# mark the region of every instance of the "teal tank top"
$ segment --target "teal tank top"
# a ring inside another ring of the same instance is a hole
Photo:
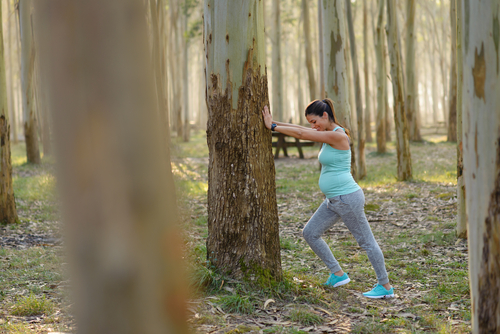
[[[318,155],[318,159],[322,166],[319,182],[319,187],[328,199],[336,196],[349,194],[361,189],[352,176],[350,171],[351,167],[351,150],[339,150],[332,147],[328,144],[324,143]],[[335,131],[340,128],[345,132],[340,126],[332,130]]]

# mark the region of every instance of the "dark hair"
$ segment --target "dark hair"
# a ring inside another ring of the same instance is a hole
[[[305,110],[305,116],[309,115],[313,115],[317,116],[322,117],[324,112],[326,112],[330,121],[335,123],[342,127],[350,138],[350,131],[338,121],[335,115],[335,110],[333,105],[333,101],[327,98],[323,100],[315,100],[309,103]]]

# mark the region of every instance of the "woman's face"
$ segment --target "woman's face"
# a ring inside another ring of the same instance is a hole
[[[319,131],[326,131],[327,126],[331,125],[328,116],[329,115],[325,112],[324,111],[323,116],[319,116],[310,114],[305,116],[307,120],[311,125],[312,129]]]

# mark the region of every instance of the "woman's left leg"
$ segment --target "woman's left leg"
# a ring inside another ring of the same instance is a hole
[[[383,254],[377,242],[374,237],[364,212],[364,206],[365,200],[363,191],[361,189],[353,193],[334,197],[341,202],[337,209],[344,223],[355,238],[358,243],[367,253],[369,259],[376,273],[379,284],[384,285],[389,282]]]

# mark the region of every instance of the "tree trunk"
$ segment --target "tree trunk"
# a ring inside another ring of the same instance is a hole
[[[0,101],[1,105],[0,114],[0,223],[9,224],[16,223],[18,219],[15,200],[12,179],[12,173],[10,135],[10,129],[7,105],[6,74],[5,67],[3,43],[3,28],[0,23]],[[0,5],[0,18],[2,18],[2,10]]]
[[[272,22],[272,64],[271,62],[272,70],[272,106],[271,110],[274,116],[277,121],[284,121],[283,116],[283,79],[281,59],[281,36],[280,13],[280,0],[272,0],[273,11]]]
[[[417,106],[418,100],[418,87],[416,77],[415,54],[415,22],[416,0],[407,0],[406,4],[407,6],[407,20],[406,43],[405,42],[406,50],[406,78],[407,82],[406,91],[406,115],[408,123],[410,140],[415,141],[420,141],[422,140],[419,127],[417,114],[418,112]]]
[[[184,142],[188,142],[190,137],[190,126],[189,93],[189,38],[187,37],[188,25],[188,16],[187,9],[183,9],[182,19],[183,29],[182,39],[183,53],[183,82],[182,80],[183,86],[182,92],[183,98],[183,120],[184,128],[182,137]],[[187,6],[185,3],[183,6]]]
[[[319,85],[320,91],[319,98],[323,100],[326,96],[326,72],[324,55],[325,55],[324,43],[323,20],[323,0],[318,0],[318,25],[319,47],[318,53],[319,55],[319,77],[320,81]]]
[[[39,164],[41,162],[39,150],[37,131],[37,121],[34,103],[33,82],[33,77],[35,57],[35,53],[32,36],[31,13],[31,8],[32,4],[31,0],[20,0],[18,5],[19,9],[21,44],[21,62],[22,70],[21,77],[22,85],[24,124],[24,128],[27,156],[28,163]]]
[[[308,75],[310,99],[313,100],[318,96],[317,91],[315,75],[313,64],[311,42],[312,41],[311,36],[310,22],[309,11],[309,0],[302,0],[301,4],[302,6],[303,23],[304,33],[304,46],[305,50],[306,66]]]
[[[181,68],[182,60],[180,54],[182,33],[181,35],[179,26],[180,14],[180,9],[179,0],[173,0],[169,2],[171,31],[170,64],[172,82],[171,80],[173,97],[172,106],[172,116],[177,136],[177,138],[183,138],[183,124],[182,113],[181,94],[182,90],[181,86],[182,82],[182,75]]]
[[[204,38],[207,66],[206,72],[207,92],[207,102],[209,113],[207,136],[209,151],[208,227],[207,254],[209,262],[223,272],[234,277],[241,277],[264,282],[270,279],[280,280],[282,276],[280,254],[278,215],[276,202],[274,162],[271,145],[271,133],[263,124],[261,111],[268,102],[268,90],[265,63],[263,3],[259,0],[236,1],[224,2],[216,0],[205,0],[204,11]]]
[[[335,113],[338,120],[346,127],[352,130],[351,117],[351,111],[349,101],[349,83],[345,74],[347,70],[345,45],[347,41],[345,29],[346,26],[344,14],[344,1],[322,1],[321,11],[328,20],[322,20],[323,24],[322,29],[324,56],[323,54],[326,81],[325,91],[325,95],[336,103]],[[353,177],[357,178],[357,172],[353,141],[351,139],[351,151],[352,155],[351,166],[351,172]]]
[[[365,108],[364,115],[365,127],[364,125],[366,142],[371,142],[373,141],[371,129],[371,113],[370,90],[370,85],[369,74],[370,72],[369,67],[368,32],[368,23],[367,14],[368,10],[366,0],[363,0],[363,40],[364,62],[364,79],[365,91],[364,89],[365,97]]]
[[[500,256],[500,101],[500,69],[498,52],[500,4],[498,0],[488,1],[465,1],[463,9],[463,120],[464,141],[463,152],[465,187],[467,192],[466,203],[469,226],[469,272],[471,292],[472,333],[500,333]]]
[[[394,101],[394,114],[396,137],[397,161],[397,176],[399,180],[404,181],[412,178],[411,154],[410,153],[408,127],[405,110],[404,91],[404,84],[402,73],[402,66],[398,43],[398,28],[395,4],[395,0],[387,0],[387,23],[388,45],[391,62],[391,71]]]
[[[72,266],[72,284],[75,288],[75,313],[79,333],[187,333],[185,299],[187,295],[182,272],[182,254],[173,178],[165,148],[155,94],[153,67],[151,63],[144,4],[135,0],[116,0],[106,1],[36,0],[36,12],[38,16],[39,52],[42,62],[42,71],[53,113],[57,160],[62,194],[64,219],[67,223],[67,244]]]
[[[463,19],[462,0],[450,0],[453,1],[457,1],[456,6],[456,40],[457,74],[457,221],[456,234],[458,238],[467,238],[467,224],[465,188],[463,173],[463,138],[462,117],[463,81],[463,52],[462,35]]]
[[[377,101],[376,124],[377,153],[386,153],[386,98],[387,83],[386,74],[385,43],[383,23],[384,13],[384,7],[385,0],[378,0],[378,9],[376,33],[376,52],[377,64],[376,68],[377,82]]]
[[[457,38],[456,27],[457,29],[456,20],[457,19],[456,12],[456,0],[450,0],[451,34],[451,59],[450,82],[449,107],[448,132],[447,140],[451,142],[457,142],[457,56],[456,51]]]
[[[157,102],[159,111],[159,117],[162,128],[162,132],[164,135],[165,146],[168,152],[170,151],[170,132],[168,118],[168,112],[166,104],[163,68],[164,68],[163,47],[161,36],[163,36],[159,23],[160,15],[160,11],[157,10],[158,6],[161,2],[160,0],[157,5],[156,0],[149,0],[151,19],[151,27],[153,38],[152,58],[154,66],[154,72]]]
[[[12,39],[11,26],[11,22],[16,20],[7,20],[7,35],[8,47],[7,64],[9,72],[8,71],[7,77],[8,87],[7,91],[8,97],[8,106],[11,117],[9,120],[11,127],[12,132],[11,132],[14,144],[18,144],[17,122],[17,118],[14,97],[14,85],[13,81],[14,73],[14,63],[13,59],[14,55],[13,48],[14,50],[14,45]],[[12,6],[10,0],[7,0],[7,12],[10,16]]]
[[[440,2],[440,7],[442,22],[441,37],[442,35],[441,42],[441,47],[439,48],[440,56],[440,64],[442,80],[442,110],[443,118],[446,128],[447,126],[448,117],[447,112],[448,108],[446,99],[448,92],[446,76],[448,67],[446,63],[446,56],[447,34],[447,26],[445,23],[445,18],[446,12],[444,2]],[[436,36],[437,39],[437,33]]]
[[[366,175],[365,148],[365,136],[363,112],[363,106],[359,71],[356,47],[351,5],[350,1],[346,1],[347,11],[346,10],[350,42],[351,59],[352,61],[356,103],[357,121],[358,126],[357,130],[358,162],[357,179],[359,180],[363,179]]]

